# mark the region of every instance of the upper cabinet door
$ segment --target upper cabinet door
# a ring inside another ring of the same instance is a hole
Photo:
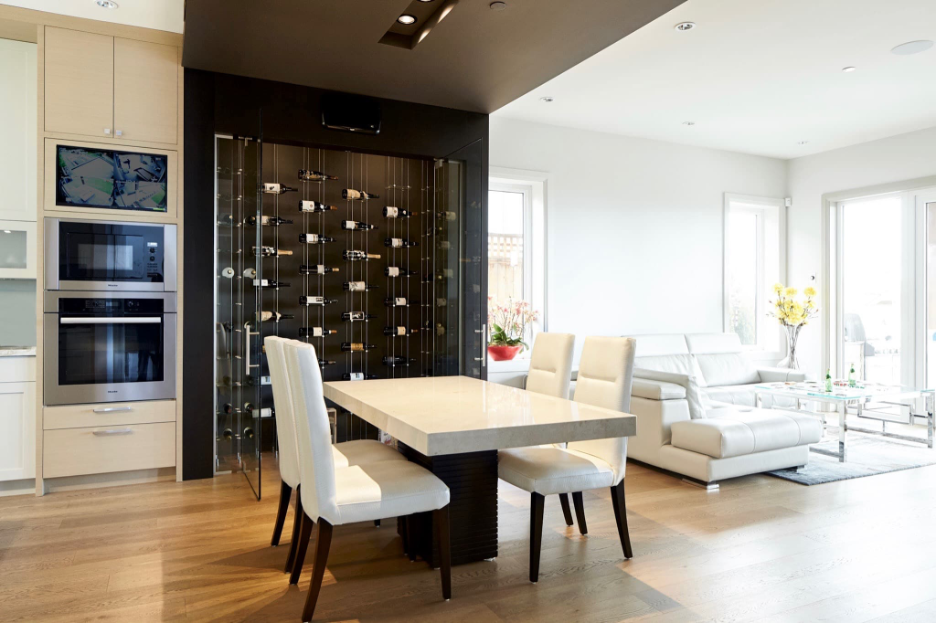
[[[115,136],[128,142],[145,141],[175,144],[177,140],[178,112],[178,68],[177,47],[115,38],[114,43],[114,90]]]
[[[51,27],[45,28],[45,129],[49,132],[60,132],[105,137],[113,137],[114,75],[114,38],[107,36]]]
[[[36,221],[37,160],[36,149],[37,117],[37,44],[0,39],[0,124],[0,145],[5,146],[0,152],[0,207],[0,220]]]

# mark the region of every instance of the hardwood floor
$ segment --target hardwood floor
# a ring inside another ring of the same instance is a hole
[[[929,530],[936,513],[936,466],[813,487],[761,476],[725,481],[720,492],[711,494],[642,466],[630,465],[626,482],[626,502],[635,559],[624,561],[608,489],[584,493],[589,535],[567,526],[557,497],[547,497],[539,584],[528,583],[529,494],[500,482],[500,552],[497,560],[453,567],[453,600],[442,602],[439,573],[405,558],[393,521],[336,527],[315,620],[404,621],[933,621],[936,617],[936,535]],[[307,563],[298,588],[289,588],[283,571],[293,515],[290,511],[280,548],[269,546],[280,486],[277,473],[264,467],[265,500],[256,503],[241,474],[182,484],[173,482],[0,499],[0,621],[298,621],[312,570]]]

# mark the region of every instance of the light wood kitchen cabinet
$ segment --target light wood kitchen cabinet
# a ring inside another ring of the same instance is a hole
[[[137,142],[178,143],[178,51],[176,47],[50,27],[45,29],[45,128],[47,132],[69,133]]]
[[[0,383],[0,481],[28,479],[35,477],[36,462],[35,449],[36,424],[35,420],[36,408],[35,382],[19,382],[17,383]]]

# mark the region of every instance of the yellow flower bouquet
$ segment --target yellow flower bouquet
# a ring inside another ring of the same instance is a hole
[[[798,370],[799,366],[796,356],[796,348],[800,331],[809,321],[817,316],[819,311],[815,299],[817,295],[816,289],[810,286],[804,289],[801,298],[797,289],[792,287],[786,287],[782,284],[778,283],[772,287],[777,299],[770,301],[771,308],[767,315],[774,317],[784,327],[788,344],[788,356],[780,362],[779,366]]]

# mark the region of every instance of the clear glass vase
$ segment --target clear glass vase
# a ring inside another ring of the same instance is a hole
[[[798,338],[802,325],[793,326],[791,325],[784,325],[787,342],[787,356],[778,363],[778,367],[795,370],[799,370],[800,368],[796,353]]]

